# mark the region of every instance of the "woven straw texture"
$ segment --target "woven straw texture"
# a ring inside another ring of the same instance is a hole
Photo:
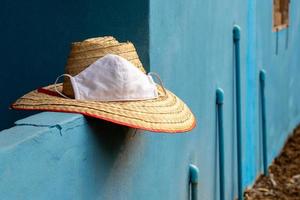
[[[136,128],[158,132],[167,132],[172,133],[189,131],[195,127],[195,120],[194,116],[188,107],[177,97],[167,89],[167,94],[163,94],[161,86],[157,86],[160,94],[159,98],[141,101],[113,102],[85,101],[64,98],[58,95],[54,90],[54,84],[44,88],[43,92],[35,90],[25,95],[16,101],[11,107],[15,109],[34,110],[41,110],[63,112],[80,113],[89,116]],[[143,72],[145,73],[144,69],[133,44],[129,42],[124,43],[120,43],[113,37],[107,36],[88,39],[81,42],[72,43],[65,71],[68,75],[75,76],[98,59],[108,54],[115,54],[123,57],[131,62]],[[65,78],[63,84],[57,84],[60,91],[69,96],[74,98],[72,87],[68,78]]]
[[[60,97],[39,92],[35,90],[25,95],[15,102],[11,107],[15,109],[34,110],[40,110],[64,112],[80,113],[86,115],[135,128],[139,128],[156,132],[165,132],[170,133],[185,132],[194,128],[195,124],[195,119],[192,113],[186,105],[177,97],[174,94],[167,90],[167,95],[164,95],[161,88],[158,86],[160,97],[156,99],[143,101],[111,102],[82,101]],[[51,91],[54,91],[54,85],[51,85],[45,88]],[[62,85],[58,83],[58,88],[62,91]]]
[[[65,69],[65,73],[72,75],[70,76],[75,76],[97,60],[98,59],[108,54],[115,54],[120,56],[124,58],[129,61],[137,67],[142,71],[145,72],[142,63],[141,63],[135,48],[133,44],[129,42],[124,43],[120,43],[114,38],[110,36],[100,37],[87,39],[82,42],[76,42],[72,43],[70,52]],[[69,78],[64,78],[63,93],[73,98],[74,96],[71,84]]]

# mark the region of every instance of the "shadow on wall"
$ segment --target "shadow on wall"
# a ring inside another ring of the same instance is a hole
[[[93,118],[86,117],[87,123],[89,127],[92,131],[92,133],[94,136],[95,142],[97,143],[96,146],[101,147],[105,154],[110,155],[108,156],[112,158],[116,156],[120,150],[121,146],[125,144],[126,138],[131,135],[129,134],[134,130],[126,126],[119,125],[109,122],[106,121]]]
[[[77,1],[44,0],[20,1],[2,0],[0,10],[0,26],[1,30],[0,35],[1,39],[0,54],[1,61],[0,86],[2,93],[0,103],[1,122],[0,126],[0,130],[10,126],[18,119],[35,113],[34,112],[16,111],[9,111],[9,105],[19,97],[25,93],[39,87],[53,83],[56,77],[64,72],[64,67],[69,50],[69,46],[72,41],[79,41],[87,38],[106,35],[113,35],[120,41],[131,40],[135,45],[146,69],[149,63],[148,52],[148,1],[135,0],[129,1],[116,0],[106,1],[91,0]]]
[[[143,160],[143,152],[145,148],[144,139],[140,132],[128,127],[115,124],[98,119],[86,118],[88,128],[91,132],[91,137],[94,149],[93,151],[89,151],[93,160],[87,173],[90,174],[95,184],[91,186],[97,194],[94,194],[100,199],[108,199],[113,198],[118,199],[128,188],[123,186],[126,185],[130,188],[131,181],[136,175],[136,165]],[[128,194],[130,197],[132,194]]]

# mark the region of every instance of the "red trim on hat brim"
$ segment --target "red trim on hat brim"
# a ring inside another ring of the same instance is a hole
[[[119,121],[101,116],[83,112],[75,111],[69,111],[61,109],[44,109],[38,108],[40,109],[32,108],[20,108],[14,107],[13,103],[10,107],[16,110],[30,110],[47,111],[60,112],[69,113],[73,113],[82,114],[82,115],[95,118],[100,119],[111,122],[117,124],[130,127],[131,128],[135,128],[149,131],[156,132],[173,133],[173,134],[180,133],[184,133],[190,131],[196,127],[196,124],[195,119],[193,123],[189,128],[181,130],[173,131],[162,129],[157,129],[145,128],[140,126],[134,125],[127,123]]]
[[[46,94],[52,96],[60,97],[62,96],[57,93],[58,92],[53,91],[43,88],[39,88],[38,87],[37,92]]]

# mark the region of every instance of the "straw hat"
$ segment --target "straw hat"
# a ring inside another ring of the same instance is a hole
[[[135,101],[111,102],[89,101],[63,98],[55,91],[55,84],[29,92],[12,104],[12,108],[24,110],[38,110],[64,112],[77,113],[109,121],[115,123],[135,128],[138,128],[155,132],[165,132],[172,133],[189,131],[195,127],[195,117],[184,102],[171,92],[167,90],[166,95],[160,95],[157,99]],[[128,60],[143,72],[145,73],[144,69],[133,44],[129,42],[124,43],[120,43],[114,38],[110,36],[102,37],[88,39],[81,42],[72,43],[70,52],[66,66],[65,72],[72,76],[76,75],[100,58],[108,54],[116,54]],[[65,78],[63,84],[57,84],[56,88],[69,97],[74,97],[73,90],[68,78]],[[157,86],[159,93],[164,94],[162,86]]]

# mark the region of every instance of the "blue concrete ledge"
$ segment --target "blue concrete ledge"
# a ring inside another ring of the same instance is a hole
[[[77,114],[53,113],[49,112],[46,112],[35,115],[16,121],[15,124],[16,126],[9,129],[3,130],[0,134],[0,150],[11,148],[13,148],[18,145],[22,145],[25,141],[25,143],[29,140],[33,140],[38,141],[40,136],[47,132],[58,132],[61,136],[65,129],[69,129],[83,124],[84,123],[84,119],[81,115]]]
[[[178,149],[178,141],[186,140],[191,135],[185,134],[171,137],[161,134],[136,132],[132,129],[96,119],[88,118],[78,114],[72,114],[48,112],[44,112],[15,122],[15,126],[0,132],[0,200],[92,200],[96,199],[103,200],[137,200],[142,199],[146,200],[161,199],[184,199],[188,197],[188,188],[183,186],[188,186],[188,167],[190,163],[188,156],[188,151],[177,152],[173,150]],[[177,188],[181,188],[179,192],[174,192]]]
[[[194,133],[173,135],[171,138],[169,135],[138,131],[138,133],[133,129],[96,119],[88,118],[78,114],[72,114],[48,112],[44,112],[15,122],[15,126],[0,132],[0,200],[96,200],[138,200],[169,199],[176,200],[188,198],[189,172],[189,167],[191,163],[199,164],[195,158],[194,145],[198,140],[190,138],[200,136]],[[182,143],[181,148],[177,146]]]
[[[86,120],[81,115],[73,114],[56,113],[44,112],[15,122],[16,126],[0,132],[0,199],[5,199],[9,200],[14,199],[83,199],[78,196],[78,191],[89,190],[85,185],[91,185],[87,181],[87,177],[92,175],[84,169],[88,166],[83,164],[90,157],[88,147],[83,146],[89,139],[84,136],[83,132],[73,128],[83,126]],[[85,195],[90,194],[85,191]]]
[[[104,191],[106,185],[109,183],[107,179],[111,168],[118,152],[128,134],[128,130],[124,132],[125,127],[117,126],[111,124],[100,120],[87,119],[81,115],[61,113],[44,112],[15,122],[15,126],[0,132],[0,200],[28,199],[32,200],[37,199],[61,199],[65,200],[72,199],[109,199],[106,197],[113,196],[111,191]]]

